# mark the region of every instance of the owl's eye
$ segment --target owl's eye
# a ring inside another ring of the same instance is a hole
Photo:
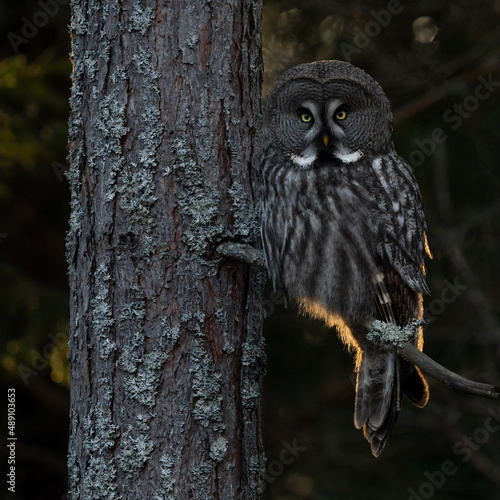
[[[306,112],[303,112],[300,114],[300,118],[303,123],[311,123],[313,120],[313,118],[310,114]]]
[[[335,113],[335,118],[338,120],[344,120],[347,116],[347,112],[344,110],[340,110]]]

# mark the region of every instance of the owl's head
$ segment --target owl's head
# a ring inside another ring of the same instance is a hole
[[[374,79],[360,69],[348,63],[337,61],[320,61],[318,62],[298,65],[284,72],[275,83],[267,99],[264,121],[267,131],[279,146],[283,154],[301,168],[310,168],[325,161],[348,163],[356,162],[366,154],[381,154],[387,151],[392,143],[392,118],[389,102],[383,91]]]

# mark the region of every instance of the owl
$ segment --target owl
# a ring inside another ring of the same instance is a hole
[[[267,99],[264,116],[263,151],[260,168],[261,188],[261,233],[267,268],[274,287],[284,287],[289,298],[296,303],[301,312],[320,319],[338,331],[341,339],[355,355],[356,388],[354,422],[356,427],[362,429],[374,456],[378,456],[386,445],[398,415],[403,393],[418,407],[423,407],[428,399],[428,386],[418,368],[393,353],[366,341],[367,325],[375,319],[400,326],[408,325],[423,316],[422,294],[429,292],[425,280],[424,257],[429,253],[426,236],[427,225],[420,192],[412,171],[396,152],[392,140],[392,117],[389,101],[376,81],[359,68],[341,61],[322,61],[296,66],[283,73],[275,83]],[[412,341],[421,350],[423,343],[421,327],[415,326]]]

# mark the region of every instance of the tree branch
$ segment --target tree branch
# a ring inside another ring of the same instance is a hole
[[[449,95],[457,94],[466,89],[475,82],[476,82],[479,76],[487,75],[498,69],[499,65],[499,57],[495,54],[486,60],[481,62],[480,64],[462,75],[446,80],[439,84],[434,86],[429,90],[412,101],[408,102],[393,112],[393,124],[396,125],[409,119],[415,115],[437,103]]]
[[[458,391],[483,397],[491,399],[500,400],[500,388],[492,385],[472,381],[453,372],[444,367],[422,352],[413,344],[409,342],[403,342],[401,346],[395,349],[403,358],[419,367],[424,372],[443,383]]]
[[[256,249],[251,246],[244,244],[226,242],[221,244],[217,248],[217,252],[224,257],[234,259],[249,264],[255,265],[265,269],[266,265],[263,251]]]
[[[414,364],[427,374],[458,391],[491,399],[500,400],[500,388],[496,386],[472,381],[453,372],[444,367],[422,352],[408,340],[413,334],[414,328],[421,326],[426,320],[416,320],[405,327],[399,327],[395,325],[378,321],[373,321],[367,326],[370,331],[367,337],[367,341],[384,347],[388,350],[396,352],[405,359]],[[248,245],[232,243],[223,243],[217,247],[217,252],[223,256],[266,268],[263,252]]]
[[[369,321],[365,326],[370,330],[366,336],[366,341],[382,347],[389,351],[396,352],[405,359],[417,366],[423,371],[441,382],[459,391],[470,394],[492,399],[500,400],[500,388],[489,384],[475,382],[465,378],[447,369],[419,350],[418,347],[409,341],[413,336],[415,329],[429,322],[424,319],[415,319],[406,325],[401,327],[394,324],[376,320]]]

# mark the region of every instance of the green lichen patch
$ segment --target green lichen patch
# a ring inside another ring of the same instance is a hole
[[[94,279],[95,297],[91,300],[92,318],[92,328],[96,336],[99,340],[99,353],[100,359],[105,360],[114,352],[116,346],[112,338],[112,329],[115,323],[111,304],[110,293],[110,289],[113,281],[108,268],[109,264],[101,261],[94,275]]]
[[[179,138],[173,141],[172,149],[173,161],[173,171],[177,173],[180,184],[178,199],[179,212],[183,219],[184,232],[182,236],[183,240],[193,252],[199,255],[205,254],[213,243],[219,240],[226,230],[220,218],[219,209],[220,193],[216,187],[212,186],[193,157],[187,139]]]
[[[390,346],[398,348],[402,347],[403,343],[411,341],[415,336],[415,331],[421,326],[427,323],[426,320],[419,319],[415,319],[406,325],[401,327],[394,324],[376,320],[373,321],[370,326],[370,330],[366,336],[367,340],[375,344],[391,347]]]
[[[225,458],[227,453],[228,447],[228,443],[227,439],[220,435],[216,440],[211,443],[210,448],[210,453],[209,451],[210,458],[216,462],[222,462]]]
[[[138,31],[144,36],[151,25],[155,17],[155,12],[153,8],[149,7],[144,7],[139,4],[135,4],[134,9],[130,17],[128,29],[129,32],[134,31]]]
[[[143,356],[142,362],[136,368],[135,373],[129,373],[125,375],[125,390],[126,396],[137,401],[141,405],[152,408],[156,405],[156,397],[161,375],[161,367],[168,357],[167,353],[160,351],[154,351]]]
[[[154,444],[149,434],[149,428],[144,418],[140,414],[134,423],[130,425],[122,434],[119,445],[118,456],[118,462],[119,468],[129,476],[134,475],[141,470],[149,459],[151,454],[154,449]]]
[[[254,241],[258,240],[259,230],[260,232],[258,212],[247,190],[240,182],[234,182],[233,183],[229,190],[232,201],[232,210],[234,218],[234,232],[235,236],[241,236],[250,241]]]
[[[216,370],[214,364],[210,359],[200,341],[196,340],[190,354],[189,366],[189,370],[192,374],[192,385],[193,395],[196,401],[193,410],[193,415],[196,421],[205,427],[210,427],[216,431],[220,431],[224,429],[222,404],[221,385],[221,375]]]

